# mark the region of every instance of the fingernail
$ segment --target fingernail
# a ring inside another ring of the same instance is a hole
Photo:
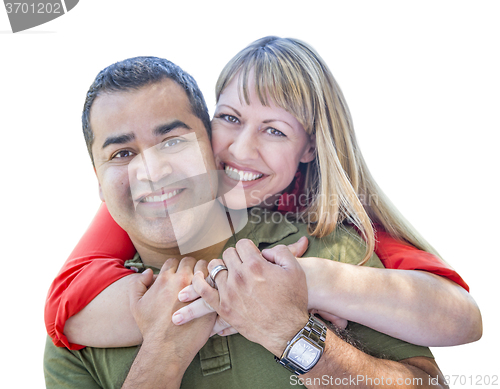
[[[178,297],[179,301],[183,302],[183,301],[187,300],[188,296],[188,294],[184,292],[179,292]]]
[[[182,323],[183,319],[183,317],[181,313],[175,313],[172,318],[172,322],[177,325]]]

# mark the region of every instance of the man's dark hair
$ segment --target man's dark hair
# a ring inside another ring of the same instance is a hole
[[[90,87],[87,93],[82,115],[82,123],[84,136],[89,154],[93,163],[92,145],[94,139],[94,135],[90,125],[90,110],[95,99],[102,93],[135,90],[145,86],[157,83],[165,79],[170,79],[174,81],[184,89],[190,102],[193,114],[197,116],[203,123],[210,138],[211,136],[210,119],[204,98],[194,78],[184,71],[178,66],[167,60],[155,57],[135,57],[118,62],[107,67],[99,73]]]

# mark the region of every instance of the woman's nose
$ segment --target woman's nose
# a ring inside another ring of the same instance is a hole
[[[256,129],[250,126],[246,126],[240,130],[235,132],[228,149],[234,158],[238,160],[252,160],[257,158],[259,154],[258,145],[258,141],[257,137],[258,133]]]

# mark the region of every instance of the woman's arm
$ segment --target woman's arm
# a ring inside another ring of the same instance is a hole
[[[116,281],[107,287],[91,301],[80,311],[66,321],[66,325],[64,329],[64,333],[70,343],[102,348],[135,346],[142,343],[142,336],[130,310],[129,293],[130,288],[141,274],[136,273],[124,277]]]
[[[392,336],[415,344],[429,346],[449,346],[471,342],[480,338],[482,334],[482,323],[479,309],[467,291],[455,283],[445,278],[427,272],[410,270],[380,269],[353,265],[320,258],[298,258],[306,274],[309,296],[309,309],[313,311],[327,312],[333,315],[359,323]],[[176,324],[181,324],[212,311],[198,301],[177,312],[173,319]],[[184,291],[183,301],[190,301],[198,297],[189,286]],[[429,255],[412,247],[413,263],[417,263],[418,255]],[[263,255],[267,257],[264,250]]]
[[[482,324],[480,312],[474,300],[463,288],[445,278],[421,271],[385,269],[381,269],[352,265],[319,258],[300,258],[299,262],[306,273],[309,295],[309,308],[325,311],[372,328],[376,330],[417,345],[434,346],[451,346],[476,341],[482,336]]]
[[[465,290],[469,291],[469,287],[458,273],[446,263],[435,255],[418,249],[393,238],[385,231],[378,229],[376,235],[375,252],[383,264],[385,268],[391,269],[414,270],[421,270],[444,277],[463,287]]]
[[[80,349],[84,347],[79,343],[66,337],[65,330],[74,333],[78,331],[71,331],[71,324],[67,326],[67,320],[79,312],[108,286],[114,282],[135,272],[123,267],[125,260],[132,258],[136,251],[128,236],[114,221],[109,214],[104,203],[86,232],[62,268],[49,289],[45,309],[45,320],[47,331],[56,346],[72,349]],[[107,302],[112,309],[115,305],[108,298]],[[104,328],[98,326],[96,321],[96,328]]]

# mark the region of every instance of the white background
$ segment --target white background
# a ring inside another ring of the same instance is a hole
[[[233,1],[109,1],[83,0],[67,15],[23,33],[11,34],[6,13],[0,7],[0,123],[3,161],[1,235],[5,266],[1,285],[2,305],[2,381],[13,380],[4,387],[43,388],[42,358],[45,339],[42,309],[49,284],[89,223],[99,204],[97,185],[81,132],[80,114],[86,91],[98,71],[111,63],[131,56],[152,55],[169,58],[196,77],[213,112],[215,81],[224,64],[245,45],[265,35],[291,36],[311,43],[324,58],[340,84],[349,104],[361,146],[374,177],[402,212],[467,281],[483,315],[484,335],[478,343],[451,348],[432,349],[445,375],[466,375],[467,385],[479,375],[500,375],[497,353],[499,345],[498,288],[499,283],[497,149],[499,126],[499,37],[499,4],[495,1],[423,1],[415,2],[385,1],[249,1],[246,5]]]

